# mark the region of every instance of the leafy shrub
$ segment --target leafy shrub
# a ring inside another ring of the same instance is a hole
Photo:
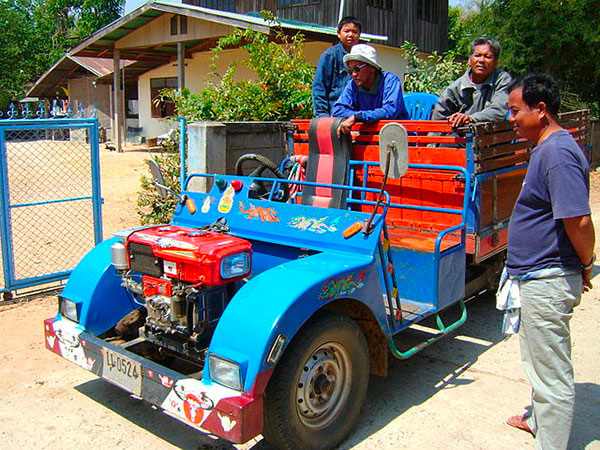
[[[440,55],[435,52],[425,57],[420,56],[418,47],[414,44],[406,41],[401,47],[404,51],[409,71],[405,78],[404,85],[405,92],[422,92],[435,94],[439,95],[446,88],[456,79],[460,77],[466,69],[466,62],[462,62],[455,60],[455,55],[450,52]]]
[[[143,175],[140,180],[142,190],[138,193],[137,212],[141,219],[141,224],[157,224],[170,222],[177,203],[177,199],[171,195],[166,198],[161,197],[153,183],[152,177]],[[165,181],[165,185],[176,192],[180,192],[180,158],[177,141],[168,141],[164,146],[164,152],[152,158],[160,165]]]
[[[179,90],[162,90],[158,101],[172,101],[175,105],[176,114],[190,121],[199,120],[240,121],[283,120],[312,117],[312,93],[311,89],[314,70],[303,55],[304,39],[300,33],[290,37],[276,27],[274,37],[249,29],[237,29],[219,40],[213,51],[211,70],[211,79],[205,88],[196,94],[192,93],[187,89]],[[243,63],[255,74],[256,80],[234,81],[238,62],[232,62],[222,76],[216,70],[215,63],[223,50],[238,46],[248,52],[248,57]],[[278,22],[270,13],[262,12],[263,17],[270,22],[272,26],[277,26]]]

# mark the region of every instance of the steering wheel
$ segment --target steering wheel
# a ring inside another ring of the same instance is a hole
[[[267,158],[261,155],[250,153],[239,157],[235,165],[235,174],[239,176],[258,177],[264,177],[263,173],[266,169],[277,178],[285,180],[287,179],[275,164]],[[262,180],[253,180],[249,189],[257,198],[267,200],[274,183],[266,183]],[[259,163],[258,167],[249,174],[245,176],[243,169],[243,164],[247,161],[253,161]],[[272,198],[276,201],[286,202],[289,198],[289,187],[287,183],[279,183],[283,192],[282,198]]]

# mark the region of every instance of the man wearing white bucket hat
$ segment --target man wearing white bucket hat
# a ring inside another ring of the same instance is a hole
[[[334,105],[332,113],[334,117],[343,117],[347,119],[340,124],[338,135],[349,132],[353,124],[357,122],[371,123],[380,120],[409,120],[409,115],[404,104],[400,79],[396,74],[384,71],[377,61],[377,53],[374,47],[364,44],[358,44],[353,46],[350,52],[343,59],[345,65],[352,78],[346,85],[340,97]]]

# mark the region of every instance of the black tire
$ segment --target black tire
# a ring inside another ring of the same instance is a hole
[[[328,449],[339,445],[355,426],[365,399],[369,376],[369,355],[366,340],[359,326],[351,319],[343,315],[327,312],[310,321],[292,341],[275,370],[265,392],[264,419],[264,437],[269,448],[292,449]]]

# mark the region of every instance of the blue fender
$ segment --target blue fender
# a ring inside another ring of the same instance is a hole
[[[75,302],[79,313],[79,323],[86,331],[96,335],[100,334],[110,329],[123,317],[137,307],[130,294],[120,284],[122,280],[111,262],[110,248],[113,243],[120,241],[115,237],[102,242],[85,255],[72,272],[65,286],[61,296]]]
[[[370,299],[382,297],[377,267],[372,256],[359,255],[337,252],[324,252],[284,263],[261,273],[250,280],[238,291],[226,308],[215,330],[208,352],[237,362],[245,373],[244,390],[249,391],[259,373],[271,368],[266,359],[275,338],[280,334],[285,335],[288,344],[303,324],[320,308],[339,297],[354,298],[365,303]],[[208,381],[209,375],[206,369],[202,377]]]

